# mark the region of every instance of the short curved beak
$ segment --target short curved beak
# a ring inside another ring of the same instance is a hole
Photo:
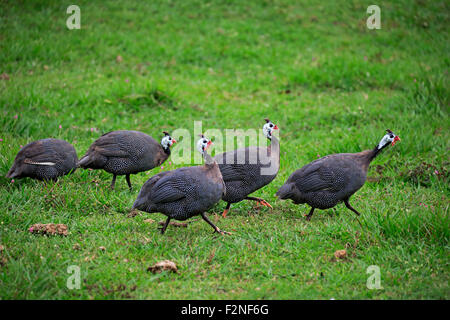
[[[214,142],[210,141],[207,143],[207,147],[205,148],[209,148],[213,143]]]

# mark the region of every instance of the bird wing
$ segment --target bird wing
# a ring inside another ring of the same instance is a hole
[[[296,186],[300,191],[305,193],[329,190],[330,191],[338,191],[345,187],[349,180],[351,169],[346,165],[345,161],[342,161],[331,163],[331,161],[317,161],[311,163],[300,170],[293,177]]]
[[[260,174],[261,166],[259,162],[259,147],[247,147],[220,154],[215,157],[216,161],[219,163],[219,167],[225,182],[236,181],[240,181],[244,180],[247,181],[251,180],[256,176]],[[239,161],[245,163],[236,163]],[[231,161],[233,163],[228,163]]]
[[[37,141],[26,147],[23,150],[25,157],[24,163],[31,164],[39,164],[43,163],[45,165],[53,165],[61,159],[61,155],[53,149],[47,146],[41,141]]]
[[[224,165],[219,165],[220,170],[222,174],[223,180],[225,182],[236,181],[241,180],[245,180],[255,175],[249,174],[254,171],[260,172],[257,170],[261,169],[256,165],[242,164],[222,164]]]
[[[120,142],[117,138],[114,132],[110,132],[103,135],[93,143],[93,151],[97,152],[101,155],[107,157],[115,157],[126,158],[130,156],[128,152],[120,147]]]
[[[152,189],[151,201],[156,204],[157,203],[166,203],[176,201],[185,197],[186,197],[186,187],[189,183],[183,175],[178,175],[175,173],[163,177],[158,181],[155,184]]]

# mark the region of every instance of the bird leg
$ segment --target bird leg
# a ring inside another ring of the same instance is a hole
[[[308,215],[306,215],[306,220],[309,221],[310,221],[313,214],[315,208],[313,207],[312,207]]]
[[[344,204],[345,202],[346,207],[355,213],[356,213],[359,217],[360,213],[350,205],[348,200],[350,199],[344,199]]]
[[[113,178],[111,184],[111,186],[110,186],[112,190],[114,190],[116,178],[116,176],[117,175],[113,174]]]
[[[169,216],[162,227],[158,227],[158,228],[161,232],[161,234],[165,234],[164,233],[166,230],[168,225],[169,225],[171,219]]]
[[[126,180],[128,184],[130,190],[132,190],[132,187],[130,179],[130,174],[127,174],[126,176]]]
[[[224,219],[229,211],[231,204],[232,203],[227,203],[227,205],[222,214],[222,216]]]
[[[221,230],[210,221],[207,217],[205,213],[202,213],[201,215],[204,220],[210,225],[212,226],[215,231],[214,230],[214,234],[216,232],[221,234],[224,235],[226,234],[231,235],[231,233]]]
[[[273,208],[268,202],[261,198],[253,197],[247,197],[244,199],[248,200],[252,200],[257,202],[257,204],[261,204],[262,205],[270,208],[273,209]]]

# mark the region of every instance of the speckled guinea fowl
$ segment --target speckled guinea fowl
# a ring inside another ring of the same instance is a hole
[[[329,155],[316,160],[295,171],[278,191],[276,194],[280,199],[290,199],[296,204],[300,204],[307,203],[312,207],[307,217],[307,221],[311,219],[315,208],[322,209],[328,209],[334,207],[342,200],[347,208],[359,215],[359,212],[352,207],[349,202],[349,198],[364,185],[370,163],[379,153],[379,152],[390,144],[394,144],[401,139],[388,129],[386,134],[375,148],[371,150],[367,150],[357,153],[345,153]]]
[[[5,177],[10,178],[21,178],[28,177],[40,180],[55,180],[59,177],[75,171],[76,170],[77,156],[75,149],[71,144],[63,140],[49,138],[32,142],[23,147],[18,153],[11,168]]]
[[[132,131],[121,130],[109,132],[103,135],[92,144],[82,159],[78,162],[78,166],[83,168],[102,169],[113,174],[113,179],[110,187],[114,190],[116,175],[126,175],[126,180],[130,189],[132,188],[130,180],[130,174],[136,174],[136,173],[149,170],[164,163],[170,155],[170,148],[172,144],[177,142],[165,131],[160,145],[155,139],[146,134],[138,131]]]
[[[203,136],[198,142],[197,145],[198,150],[203,154],[205,164],[201,166],[187,167],[180,168],[172,171],[162,172],[149,179],[143,186],[132,208],[151,213],[156,212],[163,213],[168,217],[160,232],[164,233],[171,219],[184,220],[196,215],[201,215],[204,220],[214,228],[215,232],[223,234],[228,234],[228,232],[222,231],[207,218],[205,212],[214,206],[221,198],[225,190],[225,186],[218,165],[208,154],[206,150],[212,142]]]
[[[218,162],[226,187],[227,192],[222,199],[228,203],[221,216],[226,217],[232,203],[236,203],[244,200],[250,200],[257,201],[257,203],[272,208],[270,204],[263,199],[255,197],[249,197],[248,195],[261,188],[269,184],[276,176],[278,172],[280,164],[279,143],[278,139],[272,135],[273,130],[278,129],[277,125],[273,124],[269,119],[265,119],[266,122],[263,127],[263,133],[271,142],[270,147],[251,147],[243,148],[220,154],[215,156],[215,160]]]

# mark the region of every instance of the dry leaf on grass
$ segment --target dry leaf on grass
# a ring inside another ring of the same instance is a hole
[[[155,220],[148,218],[150,219],[145,219],[144,222],[149,223],[154,223],[155,221]]]
[[[57,235],[55,234],[66,236],[68,235],[67,226],[63,224],[57,224],[52,223],[48,224],[35,224],[30,227],[29,230],[32,233],[36,233],[46,235]]]
[[[347,255],[347,254],[346,250],[338,250],[336,251],[335,251],[334,255],[336,259],[342,259],[346,257]]]
[[[0,76],[0,79],[5,80],[10,80],[10,78],[8,74],[4,73],[3,72]]]
[[[159,262],[152,266],[147,269],[147,271],[149,271],[153,273],[159,273],[162,271],[166,270],[171,271],[177,273],[177,267],[175,263],[169,260],[165,260],[160,262]]]
[[[116,61],[119,63],[121,63],[123,60],[122,56],[118,55],[116,58]]]

